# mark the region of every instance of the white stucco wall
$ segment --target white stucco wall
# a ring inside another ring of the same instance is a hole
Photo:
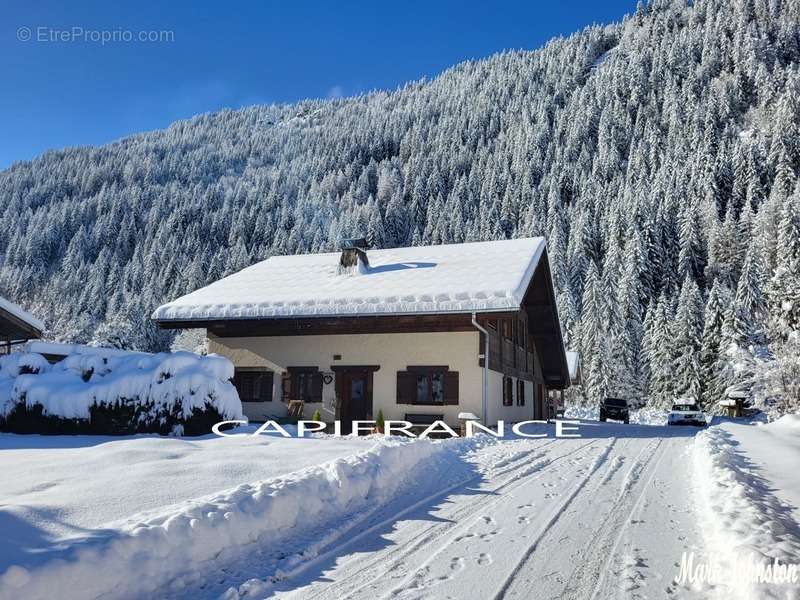
[[[467,411],[480,415],[482,387],[482,369],[478,364],[478,332],[455,332],[451,333],[413,333],[267,337],[225,338],[209,337],[209,351],[225,356],[238,367],[267,366],[264,357],[281,366],[314,366],[327,373],[333,365],[379,365],[380,369],[373,374],[373,416],[381,409],[386,419],[402,419],[406,413],[443,414],[447,422],[456,425],[458,412]],[[396,404],[397,371],[405,371],[408,365],[447,365],[450,371],[459,371],[459,406],[431,406]],[[272,403],[243,403],[248,418],[257,420],[286,414],[286,405],[280,401],[280,375],[276,374]],[[323,386],[323,406],[332,407],[335,394],[335,378],[333,383]],[[306,418],[322,406],[315,403],[306,405]],[[323,418],[328,420],[334,418],[323,411]],[[341,360],[334,360],[334,355],[341,355]]]
[[[490,400],[488,404],[489,422],[493,424],[500,420],[502,420],[508,423],[534,419],[534,401],[533,403],[534,383],[527,381],[525,383],[525,406],[517,406],[516,401],[516,391],[517,379],[513,377],[514,385],[514,402],[512,406],[503,406],[502,401],[502,387],[503,373],[489,370],[490,377],[489,380]]]
[[[386,419],[403,419],[406,413],[443,414],[446,422],[454,426],[458,424],[457,413],[466,411],[481,416],[481,408],[483,368],[478,365],[478,332],[416,333],[220,338],[209,334],[209,351],[229,358],[236,367],[269,367],[264,358],[283,367],[313,366],[324,372],[330,372],[333,365],[379,365],[380,369],[373,374],[373,416],[381,409]],[[408,365],[447,365],[450,371],[459,371],[459,406],[433,406],[397,404],[397,372],[406,370]],[[500,419],[511,422],[533,419],[533,383],[525,382],[526,406],[502,406],[502,374],[489,370],[488,422],[493,424]],[[286,406],[281,400],[281,375],[276,373],[273,388],[273,401],[265,403],[243,403],[245,413],[250,419],[258,421],[286,414]],[[315,410],[320,409],[324,420],[333,420],[333,415],[321,409],[335,405],[335,374],[333,382],[323,386],[323,403],[306,404],[304,417],[310,419]],[[341,360],[334,360],[334,355],[341,355]]]

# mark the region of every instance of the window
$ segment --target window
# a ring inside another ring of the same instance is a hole
[[[287,381],[289,385],[289,400],[300,400],[306,403],[322,402],[322,375],[316,367],[289,367]]]
[[[418,372],[416,375],[416,404],[444,404],[444,373],[440,371],[431,371],[429,372]]]
[[[236,368],[234,374],[233,383],[242,402],[267,402],[272,401],[273,383],[273,372],[266,369],[254,368]]]
[[[429,405],[457,405],[459,395],[458,372],[449,371],[447,367],[408,367],[406,371],[397,372],[397,403],[402,404]]]
[[[510,319],[502,319],[502,329],[503,337],[509,340],[513,340],[513,325],[514,321]]]
[[[503,376],[503,406],[513,406],[514,386],[514,382],[511,377]]]
[[[517,379],[517,395],[516,402],[517,406],[525,406],[525,381],[521,379]]]

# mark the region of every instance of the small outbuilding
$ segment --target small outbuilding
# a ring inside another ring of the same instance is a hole
[[[548,419],[562,417],[565,411],[564,392],[566,386],[556,387],[550,386],[548,389]],[[582,373],[580,357],[579,353],[575,351],[566,351],[565,354],[567,362],[569,377],[569,385],[576,386],[582,385]]]
[[[2,343],[2,352],[10,353],[13,345],[23,343],[29,340],[41,338],[45,326],[43,322],[36,318],[14,303],[0,296],[0,343]]]
[[[718,403],[724,409],[726,416],[733,418],[738,418],[744,416],[745,408],[748,397],[748,394],[745,390],[730,388],[726,391],[726,397]]]

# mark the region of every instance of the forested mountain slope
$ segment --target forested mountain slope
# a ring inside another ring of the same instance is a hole
[[[0,290],[46,318],[52,336],[72,340],[118,341],[144,350],[167,347],[170,334],[156,331],[147,319],[154,306],[271,255],[331,250],[339,237],[365,231],[376,247],[546,235],[568,344],[582,352],[588,399],[612,392],[667,403],[675,394],[717,399],[728,384],[739,380],[759,395],[779,358],[787,355],[800,320],[800,110],[800,0],[701,0],[692,3],[656,0],[619,24],[592,27],[534,51],[509,52],[456,66],[435,79],[354,98],[246,108],[203,115],[105,146],[54,151],[0,173]]]

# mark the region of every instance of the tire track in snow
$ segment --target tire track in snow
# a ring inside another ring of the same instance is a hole
[[[554,464],[591,452],[597,441],[593,439],[588,442],[557,456],[544,459],[532,464],[525,463],[506,473],[510,473],[504,480],[491,488],[483,490],[484,494],[476,501],[459,506],[447,515],[448,521],[434,523],[422,532],[418,532],[409,543],[403,543],[385,552],[376,553],[368,562],[360,561],[357,570],[348,574],[346,579],[320,588],[304,590],[300,596],[303,600],[317,598],[347,598],[377,583],[380,589],[385,589],[385,578],[409,560],[410,556],[434,544],[449,534],[451,540],[457,538],[461,532],[469,529],[492,506],[503,499],[501,492],[508,493],[539,478],[546,473],[545,469]],[[413,507],[409,508],[377,523],[345,543],[332,548],[313,561],[301,565],[287,577],[295,577],[316,563],[336,555],[371,533],[397,521],[401,517],[413,511]],[[444,490],[420,500],[414,506],[418,507],[448,495],[453,490]],[[473,478],[462,483],[462,487],[482,478],[487,473],[479,473]],[[552,440],[532,447],[528,453],[534,452],[551,443]],[[437,554],[447,543],[432,552]],[[525,477],[539,471],[540,475]],[[471,515],[476,518],[468,520]]]
[[[593,465],[564,501],[557,506],[543,528],[539,532],[534,540],[516,563],[494,596],[494,600],[498,600],[504,597],[520,568],[537,549],[541,541],[559,519],[563,516],[564,512],[603,464],[619,438],[612,438],[611,442],[606,446],[599,456],[595,458]]]
[[[586,545],[588,552],[583,556],[607,556],[603,564],[603,569],[608,568],[614,553],[606,554],[609,536],[613,535],[613,531],[618,531],[620,540],[629,525],[633,510],[625,510],[625,506],[630,503],[630,497],[626,495],[639,480],[642,470],[649,464],[663,441],[659,439],[644,446],[634,460],[632,465],[626,474],[620,486],[619,492],[610,508],[606,512],[607,516],[602,525],[593,535],[590,543]],[[598,561],[583,561],[578,561],[577,566],[572,572],[569,579],[578,578],[578,583],[582,585],[587,575],[589,565],[596,566]],[[565,597],[586,597],[585,586],[581,586],[580,591],[577,595],[568,595]],[[640,499],[644,496],[644,491],[647,489],[645,485],[634,501],[634,506],[638,505]],[[591,592],[593,596],[598,588],[597,582]],[[602,578],[603,572],[597,568],[598,575]],[[641,459],[646,454],[646,460]],[[616,548],[616,541],[612,547]],[[653,468],[653,474],[657,471]]]
[[[537,480],[545,474],[545,469],[565,459],[582,455],[585,449],[591,450],[594,445],[594,439],[561,455],[551,458],[547,458],[532,464],[525,464],[514,470],[512,474],[495,487],[483,490],[484,495],[476,502],[467,504],[456,509],[454,513],[448,515],[451,521],[442,527],[433,526],[430,530],[435,530],[432,535],[426,536],[410,547],[388,569],[383,566],[384,560],[375,561],[381,566],[383,572],[370,580],[367,584],[352,591],[354,593],[361,590],[395,570],[399,564],[407,561],[409,556],[444,537],[448,533],[452,533],[451,537],[430,556],[436,555],[452,541],[460,539],[462,533],[473,527],[491,507],[503,500],[499,492],[511,492],[524,485]],[[526,479],[522,479],[535,472],[540,472],[537,476]],[[476,517],[466,521],[471,516]],[[428,560],[423,565],[428,564]]]
[[[644,464],[639,467],[634,474],[635,465],[627,475],[616,504],[621,502],[628,492],[640,479],[642,471],[653,462],[652,467],[646,481],[642,486],[630,510],[621,521],[618,532],[614,539],[610,549],[599,573],[599,577],[592,591],[590,600],[595,600],[605,583],[606,575],[617,552],[619,545],[630,525],[632,518],[640,512],[646,493],[658,471],[658,467],[664,455],[664,450],[659,451],[663,444],[663,439],[659,439],[657,445]],[[658,455],[654,463],[652,459],[657,453]]]
[[[546,456],[548,452],[541,452],[541,450],[553,444],[557,440],[551,439],[541,444],[534,447],[516,451],[509,455],[505,455],[497,461],[486,466],[486,476],[490,477],[494,477],[515,471],[518,462],[527,459],[537,460]],[[532,453],[535,456],[531,457]]]
[[[594,591],[587,589],[586,578],[596,571],[597,564],[605,559],[607,565],[612,558],[606,554],[609,543],[603,543],[615,531],[619,531],[619,540],[622,537],[631,513],[624,509],[628,499],[624,494],[614,494],[612,505],[598,516],[603,519],[603,523],[587,540],[574,545],[582,551],[579,555],[571,558],[570,563],[577,566],[562,579],[567,582],[572,582],[577,578],[577,588],[569,584],[558,592],[552,591],[550,597],[585,598]],[[533,561],[543,559],[535,556],[536,547],[532,547],[514,569],[503,587],[498,592],[494,599],[513,597],[529,597],[528,591],[534,587],[534,583],[528,577],[528,573],[542,572],[533,567]],[[661,443],[661,439],[645,444],[633,460],[633,464],[620,485],[622,489],[629,481],[633,481],[631,473],[639,472],[651,462]],[[617,460],[621,456],[616,456],[611,461],[607,471],[594,487],[580,496],[594,508],[600,505],[592,500],[600,496],[600,490],[609,483],[616,473],[620,470],[624,460]],[[549,536],[548,544],[557,543],[562,534],[558,527],[561,523],[560,517],[564,515],[568,506],[564,506],[562,511],[536,543],[544,545],[541,541]],[[567,539],[569,539],[569,530],[575,523],[565,523]],[[614,438],[622,440],[626,446],[632,438]],[[637,498],[636,503],[644,495],[643,490]],[[593,560],[586,560],[590,557],[598,557]]]

